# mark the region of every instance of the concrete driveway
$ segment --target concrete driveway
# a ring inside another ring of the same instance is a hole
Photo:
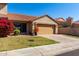
[[[75,49],[77,50],[70,51],[65,53],[59,54],[56,56],[79,56],[79,49]]]
[[[61,43],[55,44],[47,45],[35,47],[27,48],[19,49],[10,51],[0,52],[0,56],[1,55],[7,56],[5,55],[10,56],[52,56],[61,54],[72,51],[76,49],[79,49],[79,39],[78,39],[74,37],[73,38],[68,36],[62,35],[38,35],[40,36],[48,38],[59,42]]]
[[[79,44],[79,38],[69,36],[65,35],[59,35],[56,34],[52,35],[38,35],[44,37],[57,41],[61,43],[73,43],[78,42]]]

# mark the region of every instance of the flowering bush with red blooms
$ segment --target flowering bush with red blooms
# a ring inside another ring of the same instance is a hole
[[[13,30],[13,25],[12,21],[9,21],[8,18],[4,17],[1,17],[0,20],[0,37],[5,37],[10,34]]]
[[[14,30],[14,26],[13,21],[9,20],[8,20],[9,32],[9,33],[13,33]]]

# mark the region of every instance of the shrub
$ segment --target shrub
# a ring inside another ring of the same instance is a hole
[[[0,37],[5,37],[10,34],[10,27],[14,28],[11,26],[13,25],[7,24],[10,23],[7,17],[1,17],[0,20]],[[12,22],[12,24],[13,24],[13,23]]]
[[[9,32],[12,33],[13,33],[14,29],[14,26],[13,21],[9,20],[8,22],[9,28]]]
[[[20,30],[17,28],[15,28],[14,33],[14,35],[19,35],[20,34]]]

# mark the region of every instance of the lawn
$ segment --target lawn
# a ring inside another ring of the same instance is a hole
[[[2,38],[0,38],[0,51],[5,51],[17,49],[24,48],[33,47],[37,46],[46,45],[58,43],[59,42],[53,41],[55,40],[50,40],[50,39],[38,36],[34,37],[35,36],[29,36],[21,35],[19,36],[13,36]]]

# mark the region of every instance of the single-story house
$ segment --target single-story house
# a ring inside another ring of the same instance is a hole
[[[54,19],[47,15],[41,16],[39,17],[31,16],[16,14],[11,14],[7,12],[7,4],[5,3],[0,3],[0,17],[8,17],[8,20],[12,20],[16,28],[17,27],[22,31],[20,32],[25,34],[26,32],[26,34],[33,33],[34,32],[35,24],[36,22],[37,27],[38,25],[39,30],[37,34],[54,34],[58,33],[58,24]]]
[[[39,30],[37,34],[56,34],[58,30],[58,25],[56,21],[50,17],[51,16],[46,15],[39,17],[29,16],[17,14],[7,14],[8,19],[13,21],[15,26],[16,27],[20,28],[22,34],[23,33],[27,33],[25,34],[33,33],[35,25],[34,26],[35,22],[37,26],[38,26]]]

